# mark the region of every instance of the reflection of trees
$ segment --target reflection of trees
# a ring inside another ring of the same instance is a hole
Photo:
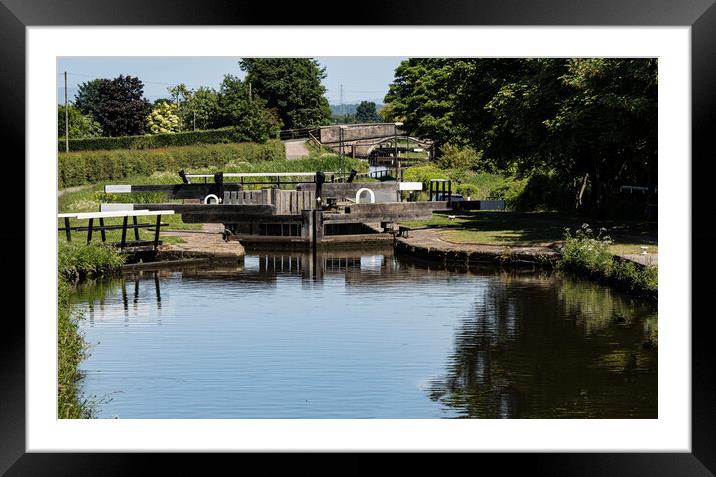
[[[467,417],[488,418],[619,417],[656,417],[656,350],[643,345],[650,335],[645,325],[656,313],[617,295],[602,287],[553,278],[524,279],[506,275],[502,281],[490,281],[476,300],[470,316],[463,320],[456,334],[454,352],[451,356],[446,375],[431,382],[428,392],[431,398]]]

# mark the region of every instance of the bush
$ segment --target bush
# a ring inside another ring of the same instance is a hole
[[[177,114],[178,106],[175,104],[167,102],[161,102],[157,105],[156,105],[147,118],[147,124],[150,134],[171,133],[180,132],[181,120]]]
[[[58,183],[61,188],[93,183],[123,179],[130,176],[143,175],[147,176],[158,171],[167,171],[176,172],[182,169],[193,169],[209,167],[222,167],[227,164],[241,161],[250,163],[281,160],[285,159],[285,150],[281,141],[273,140],[262,144],[256,143],[241,143],[237,144],[192,146],[158,149],[134,150],[112,150],[60,153],[58,160]],[[183,133],[177,133],[170,136],[177,136]]]
[[[434,162],[442,169],[479,170],[484,170],[486,164],[482,159],[483,155],[482,151],[477,151],[470,147],[461,147],[451,144],[445,144],[440,149],[440,153],[436,158]]]
[[[561,268],[584,274],[596,279],[606,281],[622,289],[656,299],[658,290],[658,269],[654,267],[641,267],[632,262],[619,259],[612,254],[609,248],[612,243],[610,237],[601,235],[601,230],[596,236],[586,223],[573,236],[566,230],[564,244],[562,250]]]
[[[501,199],[505,201],[505,207],[512,210],[517,209],[520,204],[519,199],[525,188],[525,180],[513,180],[509,181],[506,181],[490,190],[487,197],[489,199]]]
[[[521,191],[512,191],[518,193],[510,198],[513,208],[517,210],[530,211],[542,210],[541,211],[573,209],[574,199],[570,185],[565,183],[557,174],[537,172],[531,175],[527,178]]]
[[[76,139],[70,139],[70,152],[83,151],[125,149],[146,149],[203,144],[221,144],[247,142],[253,139],[236,127],[225,127],[227,128],[147,135],[133,136],[103,137]],[[65,140],[61,137],[58,141],[58,152],[65,151]]]
[[[124,256],[120,255],[113,247],[103,244],[58,241],[58,272],[61,278],[72,283],[88,278],[97,278],[115,273],[124,262]]]

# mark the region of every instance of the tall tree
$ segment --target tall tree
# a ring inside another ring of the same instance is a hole
[[[100,82],[97,91],[99,97],[97,106],[96,119],[101,125],[106,135],[113,136],[136,135],[144,134],[146,128],[146,119],[151,110],[151,104],[143,97],[143,85],[139,78],[121,75],[113,80]]]
[[[252,94],[266,100],[268,108],[276,111],[285,128],[294,128],[311,127],[328,124],[331,116],[329,103],[324,95],[327,89],[320,83],[326,76],[325,69],[320,66],[316,60],[307,58],[245,58],[240,61],[240,68],[247,73],[245,80],[250,85]]]
[[[217,119],[216,126],[220,127],[227,126],[233,126],[239,128],[249,140],[262,142],[275,135],[280,128],[280,119],[266,107],[266,101],[261,98],[255,97],[249,98],[249,91],[247,83],[232,75],[226,75],[220,87],[217,102]]]
[[[388,93],[385,98],[386,106],[393,120],[405,123],[403,128],[412,135],[433,139],[438,146],[450,142],[461,140],[463,135],[462,125],[453,118],[459,107],[457,94],[462,84],[464,75],[469,69],[469,63],[463,59],[412,58],[403,62],[396,68],[394,82],[390,85]]]
[[[369,122],[378,122],[380,119],[377,112],[376,105],[374,102],[365,101],[361,101],[356,108],[355,118],[359,122],[371,123]]]
[[[85,82],[79,85],[78,89],[75,95],[74,106],[83,114],[90,115],[96,119],[98,116],[97,112],[100,97],[99,92],[100,85],[109,81],[108,79],[100,78]]]

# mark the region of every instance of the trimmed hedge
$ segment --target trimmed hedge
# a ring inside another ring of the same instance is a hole
[[[133,150],[129,149],[60,153],[58,159],[58,185],[60,189],[75,186],[100,182],[117,180],[136,175],[149,175],[158,171],[178,171],[182,169],[193,169],[211,167],[223,167],[229,163],[245,162],[252,163],[263,161],[285,160],[285,149],[283,143],[277,140],[271,140],[264,143],[248,143],[201,145],[156,149]]]
[[[202,144],[237,143],[251,141],[249,137],[239,129],[234,127],[217,129],[137,136],[103,137],[76,139],[69,139],[69,152],[83,151],[125,149],[146,149],[193,145]],[[58,142],[58,152],[65,152],[65,141],[62,137]]]

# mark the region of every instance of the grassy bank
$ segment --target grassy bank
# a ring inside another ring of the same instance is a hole
[[[94,416],[94,401],[80,396],[77,384],[80,377],[79,366],[88,353],[87,345],[79,331],[79,321],[84,318],[71,304],[70,295],[75,284],[81,280],[106,276],[116,272],[123,262],[123,258],[113,249],[97,244],[91,245],[59,242],[58,263],[58,407],[58,418],[65,419],[90,418]]]
[[[599,281],[603,281],[615,287],[656,300],[658,292],[658,267],[641,267],[632,262],[619,259],[615,257],[611,249],[612,241],[610,237],[594,234],[586,223],[572,235],[568,231],[565,235],[560,267],[565,270],[578,273]]]
[[[505,247],[562,245],[560,267],[564,270],[581,274],[629,292],[655,299],[658,291],[658,267],[644,267],[618,257],[625,254],[639,254],[645,245],[650,253],[659,253],[656,234],[637,222],[602,221],[595,224],[595,228],[603,230],[602,236],[596,235],[576,217],[568,217],[553,213],[520,213],[510,212],[466,211],[450,213],[435,213],[430,220],[404,221],[400,224],[413,228],[431,228],[440,239],[450,243],[496,245]],[[565,229],[577,230],[575,235],[565,235]],[[608,231],[610,237],[603,235]]]
[[[442,239],[450,242],[513,246],[522,246],[548,244],[563,241],[565,228],[576,228],[581,225],[582,219],[559,214],[541,212],[527,213],[480,211],[456,211],[451,214],[443,213],[435,213],[430,220],[409,221],[401,222],[401,225],[412,227],[426,227],[435,228]],[[656,236],[638,222],[600,221],[596,226],[608,228],[612,241],[608,247],[613,254],[632,253],[639,253],[642,246],[648,246],[649,252],[658,253],[658,246]]]

